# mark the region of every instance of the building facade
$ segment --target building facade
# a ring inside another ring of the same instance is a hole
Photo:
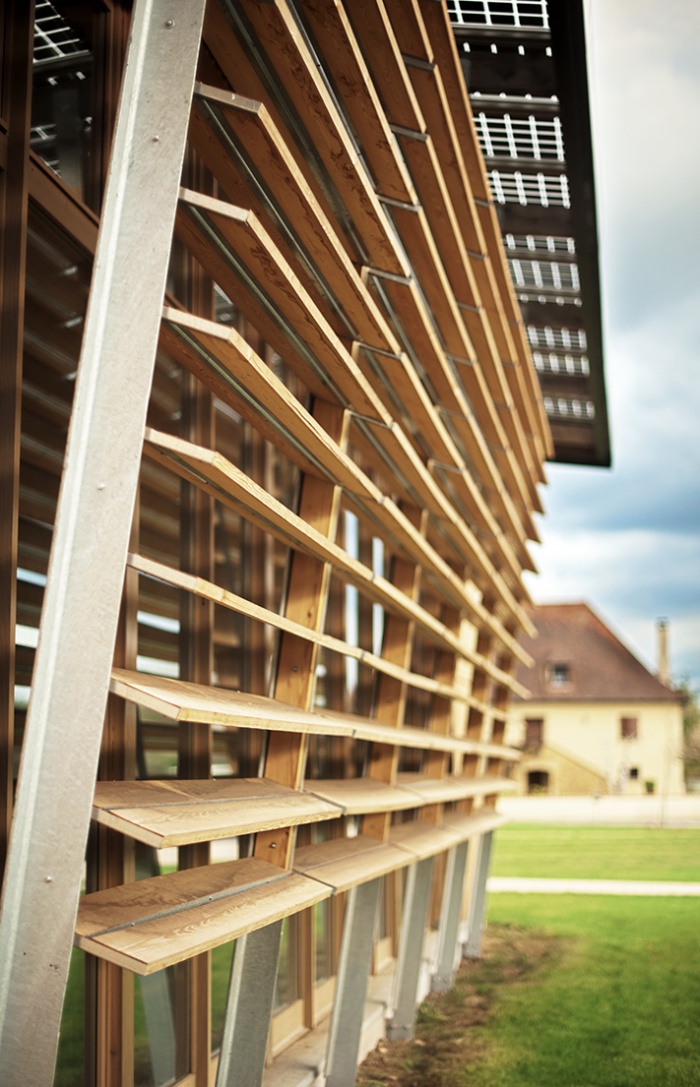
[[[514,701],[506,734],[507,742],[523,751],[523,757],[513,771],[521,794],[546,794],[563,796],[606,795],[679,794],[685,792],[683,766],[683,695],[644,668],[587,604],[538,605],[534,613],[539,635],[530,645],[535,664],[526,674],[531,697]]]
[[[358,1055],[384,1032],[410,1037],[417,1000],[430,989],[448,986],[461,955],[478,953],[497,796],[512,788],[504,734],[517,663],[531,660],[519,637],[533,631],[523,579],[552,438],[446,7],[435,1],[225,0],[6,0],[0,6],[0,385],[0,646],[0,844],[4,871],[0,926],[0,1081],[4,1087],[149,1087],[353,1082]],[[367,1022],[367,993],[381,1013]]]

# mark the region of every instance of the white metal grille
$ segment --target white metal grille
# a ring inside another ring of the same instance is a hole
[[[558,237],[539,235],[514,235],[508,232],[504,237],[504,243],[509,255],[515,252],[521,253],[525,250],[534,254],[575,254],[575,239],[568,237]]]
[[[551,262],[544,262],[513,259],[509,262],[513,281],[518,288],[537,288],[547,290],[555,289],[560,291],[579,292],[580,286],[578,268],[575,264],[562,264]]]
[[[70,25],[58,12],[49,0],[37,0],[34,25],[34,44],[33,57],[34,63],[71,56],[87,51],[85,44],[74,29]]]
[[[60,173],[58,156],[56,152],[56,125],[52,123],[42,125],[32,126],[30,130],[30,146],[56,173]]]
[[[545,396],[543,401],[546,414],[551,418],[574,420],[578,419],[589,421],[595,418],[595,406],[590,400],[583,400],[575,398],[561,397],[554,398]]]
[[[587,351],[587,345],[586,334],[584,329],[555,328],[529,325],[527,329],[530,346],[534,348],[541,348],[568,351]]]
[[[476,127],[483,153],[487,156],[503,156],[518,159],[543,159],[560,162],[564,161],[564,148],[560,118],[513,117],[508,114],[496,116],[489,116],[481,110],[476,117]]]
[[[554,374],[566,374],[574,376],[589,376],[590,370],[588,356],[576,356],[569,354],[559,354],[552,352],[546,354],[540,351],[534,351],[532,356],[535,367],[539,373]]]
[[[546,175],[542,173],[524,173],[520,171],[508,172],[495,170],[488,173],[494,198],[499,203],[518,203],[522,205],[559,206],[570,208],[570,201],[568,178],[564,175]]]
[[[447,8],[451,22],[456,25],[501,26],[532,28],[548,28],[549,24],[546,0],[447,0]]]

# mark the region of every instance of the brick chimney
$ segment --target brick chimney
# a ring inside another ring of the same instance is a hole
[[[664,618],[659,618],[656,625],[657,631],[658,665],[657,670],[657,679],[667,686],[670,686],[670,681],[668,661],[668,620]]]

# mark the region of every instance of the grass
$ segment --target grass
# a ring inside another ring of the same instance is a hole
[[[491,873],[496,876],[587,879],[617,879],[663,881],[700,881],[700,829],[686,829],[607,827],[560,827],[545,825],[523,825],[511,824],[500,829],[495,836]]]
[[[504,1087],[688,1087],[700,1084],[700,950],[696,901],[689,898],[543,896],[499,894],[490,898],[490,922],[482,961],[462,965],[453,991],[430,999],[419,1013],[415,1042],[384,1044],[362,1065],[357,1087]]]
[[[383,1078],[359,1080],[364,1085],[406,1087],[546,1087],[692,1087],[700,1082],[700,928],[697,899],[554,896],[497,894],[489,898],[488,956],[462,970],[456,988],[422,1010],[418,1045],[409,1044],[399,1059],[379,1070]],[[494,875],[700,881],[700,831],[637,828],[565,827],[509,825],[495,834]],[[61,1049],[56,1087],[72,1087],[83,1079],[83,953],[74,951],[61,1034]],[[222,1027],[231,956],[231,946],[217,949],[212,962],[213,1033],[216,1040]],[[146,1043],[144,1015],[136,1013],[136,1041]],[[386,1060],[395,1047],[383,1046],[376,1059]]]
[[[420,1011],[414,1043],[382,1043],[361,1069],[357,1087],[617,1087],[696,1087],[700,1080],[700,952],[698,903],[696,898],[499,894],[489,896],[489,920],[482,961],[463,964],[452,992],[430,998]],[[700,831],[647,828],[571,827],[508,825],[496,834],[492,874],[503,876],[700,881]]]
[[[700,1081],[700,952],[697,902],[691,898],[647,898],[497,895],[490,900],[491,922],[539,932],[555,941],[556,953],[525,983],[499,989],[496,1015],[489,1030],[488,1054],[470,1070],[470,1087],[594,1087],[695,1087]]]

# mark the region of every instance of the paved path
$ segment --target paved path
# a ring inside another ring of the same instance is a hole
[[[614,825],[665,827],[700,827],[700,793],[677,796],[646,795],[642,796],[563,797],[547,796],[512,797],[500,796],[497,809],[513,822],[571,825],[579,824],[595,826]]]
[[[700,896],[700,883],[604,880],[543,879],[534,878],[490,877],[487,884],[488,893],[508,892],[525,893],[603,895],[691,896]]]

